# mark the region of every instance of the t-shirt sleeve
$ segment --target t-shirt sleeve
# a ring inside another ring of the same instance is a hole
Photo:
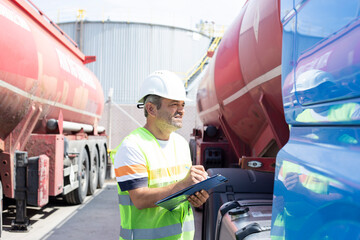
[[[114,163],[115,173],[116,179],[121,190],[126,191],[148,186],[148,175],[145,158],[136,144],[127,139],[125,139],[122,143],[117,152],[114,158]]]

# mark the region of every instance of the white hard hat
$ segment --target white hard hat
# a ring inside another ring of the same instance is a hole
[[[174,73],[166,70],[159,70],[161,71],[156,71],[149,75],[144,81],[140,89],[140,99],[137,103],[144,103],[144,98],[148,95],[157,95],[164,98],[181,101],[192,101],[186,97],[186,94],[183,81]]]

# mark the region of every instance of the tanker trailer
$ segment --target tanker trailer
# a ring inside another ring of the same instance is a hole
[[[199,116],[203,124],[203,128],[194,129],[196,156],[193,160],[195,164],[202,164],[210,175],[220,173],[229,178],[229,182],[210,191],[210,197],[203,207],[203,227],[202,231],[203,239],[214,239],[215,235],[216,221],[218,210],[222,204],[236,199],[261,198],[272,199],[276,155],[281,147],[287,142],[289,135],[289,130],[285,120],[282,104],[281,85],[281,65],[282,27],[279,16],[280,12],[279,0],[249,0],[244,5],[239,15],[226,32],[199,86],[197,94],[197,108]]]
[[[234,171],[243,176],[243,169],[236,170],[228,168],[207,169],[209,173],[223,172],[236,180],[232,185],[227,186],[226,192],[215,188],[205,206],[203,220],[217,216],[216,230],[208,220],[203,227],[203,239],[263,239],[260,234],[267,231],[266,239],[270,238],[270,226],[272,239],[358,239],[360,230],[359,179],[360,139],[359,141],[360,104],[359,95],[360,57],[359,38],[360,34],[359,1],[354,0],[346,2],[314,0],[300,1],[281,1],[281,8],[279,12],[279,1],[248,0],[231,30],[234,36],[227,32],[198,94],[199,112],[205,124],[205,132],[198,128],[194,131],[197,141],[197,156],[196,161],[204,164],[209,157],[215,158],[216,154],[203,154],[201,147],[205,138],[213,140],[212,145],[221,157],[221,145],[216,145],[217,141],[228,142],[238,153],[230,165],[225,155],[221,166],[233,166],[240,157],[240,167],[245,168],[250,178],[234,176]],[[255,196],[260,194],[256,191],[267,183],[257,184],[259,175],[251,170],[270,171],[265,162],[276,156],[273,195],[268,203],[263,195],[260,200]],[[275,129],[266,137],[266,128],[257,127],[258,132],[251,132],[252,127],[264,125],[275,125],[269,130]],[[249,112],[255,102],[260,110],[252,118]],[[271,50],[276,50],[268,60],[268,68],[263,61]],[[226,51],[235,51],[232,58],[222,57]],[[261,98],[262,94],[273,109],[269,111]],[[256,122],[262,111],[266,121]],[[267,33],[268,40],[261,42],[262,32]],[[257,68],[263,69],[258,74],[248,79]],[[257,148],[257,143],[262,138],[267,140]],[[223,204],[217,214],[215,204]],[[268,147],[270,142],[277,143],[275,147]],[[230,84],[229,89],[218,83]],[[275,119],[281,119],[277,125],[273,124]],[[255,201],[250,204],[249,193]],[[232,196],[234,201],[229,200],[224,195]],[[229,109],[232,102],[238,103]],[[248,225],[241,225],[249,219]],[[246,39],[251,40],[245,47]],[[247,193],[241,195],[236,190]],[[225,73],[222,69],[230,70]],[[254,212],[256,208],[262,210]]]
[[[79,204],[83,202],[85,197],[94,193],[97,187],[103,187],[105,178],[107,159],[107,151],[105,129],[97,125],[103,110],[104,98],[101,86],[94,74],[83,65],[96,60],[94,56],[86,56],[78,49],[76,44],[41,12],[34,6],[22,0],[0,0],[0,26],[2,30],[0,37],[0,151],[1,166],[0,171],[2,192],[5,196],[16,200],[16,218],[11,226],[16,229],[28,229],[29,221],[26,215],[26,205],[42,206],[48,203],[49,196],[57,196],[62,194],[67,202],[71,204]]]

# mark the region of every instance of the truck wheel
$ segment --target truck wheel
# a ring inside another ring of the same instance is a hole
[[[81,204],[85,199],[88,190],[89,176],[89,158],[87,152],[85,148],[84,147],[78,158],[78,169],[77,178],[79,182],[79,187],[66,195],[65,194],[65,199],[67,203],[72,204]]]
[[[88,195],[92,195],[94,194],[98,184],[98,172],[99,158],[99,154],[97,148],[94,146],[91,152],[90,170],[89,173],[89,180]]]
[[[99,172],[98,181],[98,188],[102,188],[105,182],[106,173],[107,165],[107,153],[105,145],[102,145],[100,149],[100,154],[99,169],[98,174]]]

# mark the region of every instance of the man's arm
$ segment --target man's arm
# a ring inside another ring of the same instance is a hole
[[[151,188],[145,187],[133,189],[128,191],[131,199],[134,204],[138,209],[142,209],[147,208],[156,207],[155,203],[160,200],[185,188],[192,185],[204,180],[207,178],[207,174],[205,171],[203,166],[199,165],[195,165],[190,168],[189,172],[186,177],[182,180],[178,182],[164,187],[156,188]],[[193,201],[193,203],[189,200],[192,205],[196,205],[200,203],[206,197],[202,197],[203,193],[199,198]]]

